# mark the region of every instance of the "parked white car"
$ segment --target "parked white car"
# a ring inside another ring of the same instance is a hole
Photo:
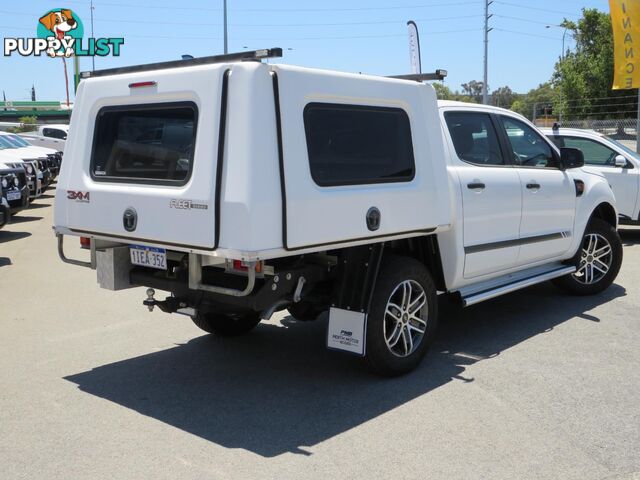
[[[190,316],[199,328],[218,335],[241,335],[285,307],[297,320],[312,320],[328,309],[327,347],[364,356],[374,371],[391,376],[407,372],[419,364],[433,338],[438,320],[437,291],[452,294],[467,306],[550,279],[572,294],[586,295],[604,291],[615,279],[623,259],[614,196],[604,177],[584,171],[581,151],[567,148],[559,150],[526,119],[510,111],[487,106],[440,102],[432,86],[414,81],[237,60],[269,54],[263,51],[85,73],[79,86],[66,153],[56,191],[54,222],[60,256],[66,262],[96,269],[99,285],[111,290],[147,286],[146,307]],[[64,253],[64,236],[77,236],[91,252],[90,260],[69,259]],[[165,300],[155,299],[155,288],[172,293]]]
[[[14,143],[9,141],[5,136],[0,135],[0,153],[4,162],[20,163],[23,167],[27,177],[27,185],[29,189],[29,198],[32,200],[41,196],[44,186],[44,174],[43,167],[47,157],[37,157],[38,154],[30,150],[17,147]]]
[[[39,125],[36,131],[20,133],[20,136],[27,140],[33,145],[54,149],[56,151],[64,151],[65,145],[69,130],[69,125],[63,124],[47,124],[43,125]]]
[[[630,224],[640,223],[640,155],[621,143],[605,135],[592,130],[561,128],[554,129],[546,128],[541,130],[559,147],[565,147],[579,148],[584,154],[585,170],[604,175],[610,184],[614,192],[621,223]]]
[[[0,132],[0,136],[13,144],[16,148],[25,149],[36,154],[40,158],[44,158],[42,169],[50,171],[49,172],[51,180],[55,179],[59,173],[62,160],[62,152],[49,148],[32,144],[17,134],[4,132]]]

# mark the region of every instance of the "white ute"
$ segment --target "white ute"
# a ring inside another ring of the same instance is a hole
[[[69,130],[69,125],[61,124],[47,124],[43,125],[39,125],[35,131],[21,133],[20,136],[31,143],[31,145],[49,148],[59,151],[64,151],[65,145]]]
[[[261,63],[259,57],[279,56],[279,49],[83,73],[56,195],[54,227],[62,260],[95,269],[100,287],[114,290],[139,286],[148,287],[145,306],[190,316],[198,327],[216,335],[241,335],[285,307],[297,320],[311,320],[329,310],[327,346],[364,356],[373,370],[386,376],[405,373],[418,366],[433,338],[438,320],[436,292],[453,294],[468,305],[551,279],[566,291],[581,295],[601,292],[615,280],[622,258],[614,196],[603,177],[582,171],[583,158],[579,149],[558,149],[521,116],[502,109],[474,105],[437,102],[433,88],[412,78],[388,78]],[[90,260],[71,259],[65,255],[63,238],[69,235],[81,237],[81,244],[90,250]],[[164,300],[155,299],[155,288],[172,293]]]

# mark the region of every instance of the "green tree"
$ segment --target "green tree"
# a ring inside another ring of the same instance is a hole
[[[480,103],[482,99],[483,82],[481,81],[472,80],[468,82],[461,85],[463,92],[463,94],[474,99],[476,103]]]
[[[436,91],[437,97],[440,100],[451,100],[464,102],[471,103],[476,103],[474,98],[458,91],[454,91],[452,92],[450,88],[442,83],[438,82],[435,82],[431,84]]]
[[[511,106],[512,110],[530,119],[533,119],[535,108],[535,117],[541,116],[544,112],[544,109],[552,108],[555,115],[558,96],[557,91],[550,82],[546,82],[531,90],[526,94],[521,96],[514,101]]]
[[[435,82],[431,84],[434,88],[436,92],[437,98],[440,100],[450,100],[453,98],[453,94],[449,88],[441,82]]]
[[[14,127],[9,128],[8,130],[14,133],[18,133],[32,131],[36,130],[37,118],[36,116],[24,116],[20,117],[18,121],[22,124],[22,126]]]
[[[633,102],[629,102],[627,97],[636,93],[629,90],[612,90],[614,62],[613,49],[613,36],[610,15],[595,9],[583,9],[581,18],[575,22],[566,20],[561,24],[571,33],[575,41],[575,50],[566,52],[556,65],[552,81],[559,94],[556,105],[565,118],[595,118],[628,116],[634,113]]]
[[[490,97],[492,105],[505,108],[509,108],[517,99],[518,95],[512,91],[510,87],[506,86],[497,89],[492,92]]]

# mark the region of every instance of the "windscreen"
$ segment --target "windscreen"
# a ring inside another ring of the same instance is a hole
[[[15,144],[20,147],[27,147],[32,146],[31,144],[19,136],[17,135],[8,135],[9,140],[13,140],[14,144]]]
[[[640,153],[636,152],[623,143],[616,140],[610,137],[606,137],[608,140],[614,143],[636,159],[640,161]]]
[[[176,103],[174,104],[162,104],[103,108],[98,115],[95,129],[91,169],[94,180],[157,184],[172,184],[183,185],[188,181],[192,168],[197,119],[197,107],[192,103]]]
[[[9,149],[18,148],[8,140],[7,136],[3,135],[0,135],[0,149]]]

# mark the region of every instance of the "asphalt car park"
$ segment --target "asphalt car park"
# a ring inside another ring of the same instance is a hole
[[[91,479],[108,478],[424,478],[640,479],[640,315],[640,227],[622,228],[625,260],[616,282],[604,293],[591,297],[569,297],[546,283],[465,309],[442,297],[442,321],[437,340],[421,366],[414,373],[393,379],[376,378],[350,356],[325,350],[326,317],[305,326],[281,313],[243,338],[219,339],[201,333],[188,318],[145,311],[143,288],[112,293],[96,287],[95,272],[61,263],[51,229],[53,192],[47,192],[0,232],[0,422],[0,464],[3,478]]]

